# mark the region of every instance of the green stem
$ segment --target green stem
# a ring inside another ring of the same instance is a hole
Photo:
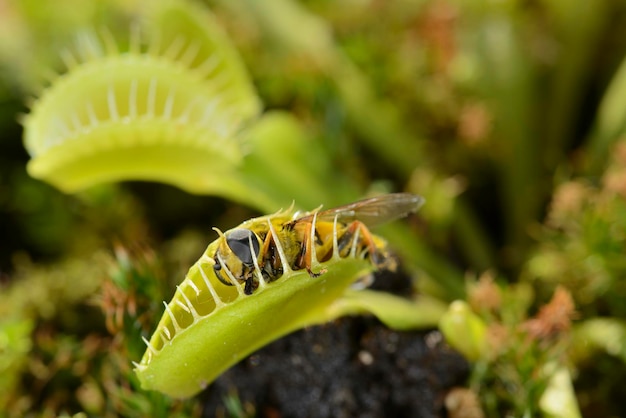
[[[369,290],[356,290],[348,289],[343,296],[335,301],[327,310],[327,321],[347,315],[359,315],[365,313],[373,314],[382,322],[390,328],[398,330],[411,330],[437,327],[440,319],[447,309],[446,304],[436,299],[425,296],[413,301],[387,293]]]

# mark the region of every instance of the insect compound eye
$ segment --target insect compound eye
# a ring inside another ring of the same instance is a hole
[[[249,242],[252,242],[252,246],[255,253],[258,257],[260,248],[257,236],[249,229],[239,228],[241,229],[236,229],[229,233],[226,239],[227,244],[233,252],[241,261],[245,265],[250,267],[253,266],[253,257]]]

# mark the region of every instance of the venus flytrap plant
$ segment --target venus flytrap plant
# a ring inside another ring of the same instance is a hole
[[[227,172],[242,159],[241,145],[234,138],[245,123],[258,115],[260,105],[237,54],[206,10],[184,2],[166,1],[151,4],[143,29],[135,26],[131,32],[128,49],[123,51],[109,31],[85,32],[80,36],[76,52],[63,53],[68,72],[56,79],[35,103],[30,114],[24,119],[26,147],[32,157],[27,169],[33,177],[43,179],[68,192],[74,192],[98,183],[126,179],[139,179],[163,181],[193,192],[204,192],[215,189],[224,193],[242,186],[228,180]]]
[[[306,271],[292,272],[287,273],[284,281],[269,284],[250,296],[234,291],[226,291],[210,271],[210,264],[202,260],[192,267],[167,308],[162,319],[148,344],[148,349],[140,363],[136,365],[136,371],[144,389],[157,390],[175,397],[190,397],[205,388],[226,369],[264,345],[300,328],[326,322],[333,318],[323,309],[340,296],[345,289],[357,278],[369,272],[371,268],[365,260],[343,260],[320,279],[312,279]]]
[[[377,267],[390,266],[385,242],[369,232],[359,219],[372,223],[405,215],[417,209],[423,200],[414,195],[398,194],[384,196],[321,212],[317,210],[303,216],[290,210],[251,220],[219,236],[191,268],[169,304],[165,303],[165,312],[150,340],[145,340],[148,347],[140,363],[136,364],[136,372],[144,388],[157,390],[175,397],[189,397],[203,389],[225,370],[260,347],[288,333],[306,326],[323,323],[346,314],[371,312],[392,328],[406,329],[435,324],[443,310],[439,304],[427,301],[423,306],[391,295],[370,291],[351,291],[350,285]]]
[[[256,121],[261,106],[236,51],[207,11],[182,1],[164,0],[148,4],[140,25],[132,28],[126,48],[106,30],[81,32],[74,52],[67,51],[62,54],[68,68],[67,73],[57,77],[32,107],[32,112],[24,118],[25,144],[32,157],[27,169],[32,176],[49,182],[67,192],[76,192],[96,184],[125,180],[152,180],[172,184],[193,193],[218,195],[269,212],[294,200],[303,205],[336,204],[360,195],[359,187],[334,173],[324,150],[307,135],[291,115],[271,111]]]

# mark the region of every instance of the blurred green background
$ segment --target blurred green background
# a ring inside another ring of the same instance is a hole
[[[407,191],[425,196],[427,205],[403,227],[383,229],[421,293],[446,301],[466,299],[493,335],[505,329],[511,340],[483,357],[468,386],[477,393],[487,416],[549,415],[539,402],[552,377],[545,367],[568,368],[581,414],[590,417],[625,416],[626,338],[626,143],[626,1],[522,0],[303,0],[212,0],[201,4],[212,11],[241,55],[267,115],[278,115],[278,129],[261,116],[242,169],[242,183],[266,196],[263,202],[217,193],[191,194],[166,184],[132,181],[101,185],[70,195],[27,175],[20,117],[46,88],[46,73],[63,71],[60,56],[81,29],[104,26],[123,39],[133,22],[142,20],[143,2],[0,0],[0,400],[1,414],[54,416],[62,412],[96,415],[193,415],[200,407],[192,401],[183,404],[137,390],[127,361],[142,355],[138,335],[149,332],[175,285],[214,237],[210,227],[230,228],[251,217],[287,206],[293,199],[303,209],[342,204],[376,193]],[[557,288],[566,290],[573,305],[552,296]],[[282,171],[274,178],[269,168],[276,159]]]

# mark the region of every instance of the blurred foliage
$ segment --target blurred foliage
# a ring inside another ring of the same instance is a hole
[[[565,286],[571,291],[582,314],[587,317],[610,315],[625,317],[626,284],[622,280],[626,274],[626,261],[623,256],[623,244],[626,240],[626,144],[618,143],[613,149],[610,161],[598,184],[594,184],[585,179],[575,179],[561,184],[556,190],[550,206],[545,226],[536,232],[541,242],[536,252],[529,260],[527,274],[546,288],[557,283]]]
[[[536,314],[531,316],[529,309],[535,299],[531,287],[525,282],[501,287],[496,283],[492,273],[487,272],[471,285],[468,291],[468,302],[455,301],[441,320],[440,328],[447,341],[475,363],[473,374],[470,380],[470,388],[476,392],[481,399],[485,416],[538,416],[581,417],[568,373],[564,365],[565,353],[570,344],[572,320],[576,317],[574,303],[568,291],[557,287],[551,300],[540,308]],[[561,383],[562,379],[554,380],[559,373],[565,373],[565,384]]]
[[[104,26],[124,40],[133,21],[142,19],[142,1],[58,2],[3,0],[0,9],[0,260],[0,416],[53,416],[83,412],[90,416],[198,416],[202,408],[200,400],[181,402],[138,389],[130,364],[144,350],[140,336],[148,336],[160,314],[161,304],[214,235],[207,231],[216,224],[224,230],[262,211],[276,210],[295,199],[303,208],[346,203],[364,194],[402,190],[424,195],[428,205],[405,225],[383,229],[414,278],[416,289],[447,302],[463,298],[449,307],[451,325],[441,327],[449,343],[475,362],[469,387],[482,403],[473,416],[577,416],[625,416],[626,336],[625,238],[626,234],[626,81],[626,1],[514,0],[343,0],[206,0],[242,55],[262,101],[280,130],[264,119],[248,131],[246,158],[237,175],[264,198],[192,196],[165,185],[134,183],[103,185],[69,196],[26,176],[27,155],[21,144],[21,130],[15,119],[44,87],[46,73],[61,69],[62,55],[80,30]],[[235,394],[224,403],[231,416],[253,416],[254,407],[240,404]],[[550,399],[571,399],[575,394],[578,406],[555,415]],[[285,159],[282,172],[269,170],[279,154]]]

